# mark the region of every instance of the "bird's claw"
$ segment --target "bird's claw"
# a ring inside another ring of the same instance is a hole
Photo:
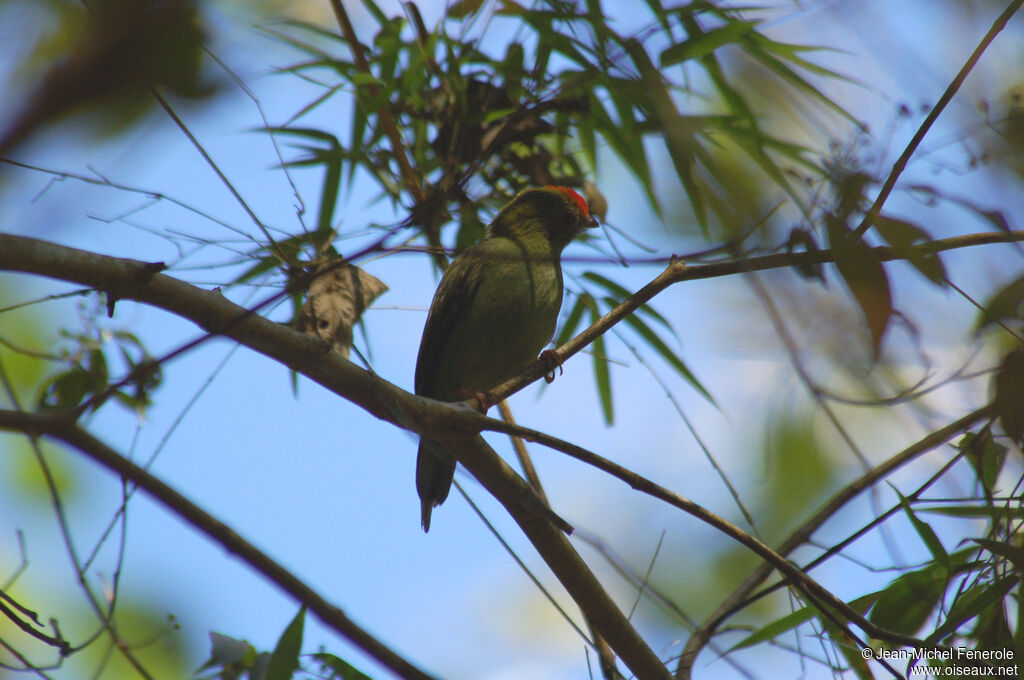
[[[557,369],[560,375],[564,372],[562,366],[563,362],[557,351],[549,349],[541,353],[539,359],[546,364],[548,369],[544,376],[545,381],[549,384],[555,380],[555,370]]]
[[[490,393],[485,391],[471,391],[460,389],[459,391],[466,400],[475,399],[477,406],[477,410],[486,415],[486,413],[494,402],[494,400]]]

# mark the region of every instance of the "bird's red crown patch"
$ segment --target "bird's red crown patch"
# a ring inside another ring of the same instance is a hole
[[[582,196],[572,189],[567,187],[561,186],[548,185],[546,188],[557,190],[567,195],[575,201],[584,217],[589,217],[589,209],[585,200]]]

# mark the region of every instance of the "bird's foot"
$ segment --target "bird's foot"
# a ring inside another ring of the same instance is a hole
[[[466,400],[475,399],[477,406],[477,410],[486,415],[487,410],[494,404],[494,400],[490,393],[486,391],[471,391],[460,388],[459,392]]]
[[[544,376],[545,381],[550,384],[555,378],[555,370],[557,369],[560,375],[564,372],[562,368],[563,362],[557,350],[550,349],[543,351],[540,355],[539,360],[546,364],[548,369]]]

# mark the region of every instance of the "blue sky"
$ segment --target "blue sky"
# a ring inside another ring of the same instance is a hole
[[[166,365],[154,406],[140,418],[111,406],[86,422],[109,445],[144,460],[168,437],[152,471],[298,574],[371,632],[427,670],[452,678],[585,678],[585,646],[554,612],[455,491],[435,515],[430,535],[422,534],[413,480],[416,440],[303,378],[294,397],[285,367],[216,339]],[[803,408],[807,400],[746,284],[739,279],[692,283],[669,291],[656,302],[678,331],[683,355],[724,409],[717,410],[669,374],[671,392],[744,495],[756,495],[760,471],[749,464],[750,451],[762,444],[766,403]],[[229,280],[240,270],[191,268],[230,259],[238,236],[166,201],[151,205],[145,196],[7,168],[0,177],[0,228],[110,255],[172,263],[170,273],[209,288]],[[660,386],[620,343],[613,345],[616,425],[604,426],[587,354],[575,356],[552,386],[528,388],[510,402],[520,422],[597,451],[732,519],[739,515]],[[298,606],[224,551],[139,494],[130,505],[122,594],[179,617],[182,638],[198,665],[205,656],[208,629],[271,648]],[[898,102],[933,102],[991,19],[982,11],[973,30],[929,10],[927,1],[905,3],[897,20],[889,3],[873,0],[850,10],[832,2],[768,25],[769,33],[794,40],[814,29],[818,44],[843,44],[848,52],[820,57],[872,87],[828,85],[826,92],[882,130]],[[201,159],[165,118],[154,116],[124,135],[96,141],[78,121],[51,129],[17,155],[42,167],[86,175],[95,171],[115,182],[166,193],[255,235],[257,231]],[[642,571],[665,531],[665,571],[730,545],[708,528],[635,494],[619,482],[534,446],[533,457],[557,510],[581,528],[618,547]],[[294,195],[279,169],[250,99],[230,88],[209,107],[181,107],[189,127],[265,223],[288,231],[296,228]],[[403,254],[372,261],[365,267],[391,287],[364,316],[374,369],[382,377],[410,390],[419,337],[437,277],[424,256]],[[318,91],[271,69],[294,58],[265,36],[235,27],[220,55],[238,68],[274,123],[285,119]],[[66,583],[54,600],[74,597],[75,590],[47,513],[27,514],[25,500],[0,497],[0,569],[16,563],[15,528],[27,532],[32,567],[20,578],[28,592]],[[120,484],[108,474],[72,457],[76,489],[72,504],[76,537],[89,546],[117,508]],[[635,185],[607,154],[596,181],[610,200],[609,222],[671,247]],[[155,356],[198,336],[197,327],[159,311],[122,301],[108,326],[136,332]],[[881,457],[947,419],[964,402],[984,398],[984,382],[936,400],[934,418],[917,423],[911,413],[864,442],[879,442]],[[966,304],[952,303],[953,319],[931,318],[910,297],[902,299],[935,334],[934,356],[948,367],[970,353],[958,344],[972,312]],[[509,519],[474,480],[461,473],[456,478],[562,603],[569,602]],[[345,234],[369,222],[395,221],[365,178],[358,179],[337,210]],[[963,285],[984,290],[1019,267],[1019,260],[994,260],[979,268],[953,264]],[[305,650],[321,644],[376,675],[375,664],[309,619]],[[998,42],[949,114],[970,106],[972,88],[996,82],[1008,48]],[[41,279],[0,278],[5,300],[20,300],[66,288]],[[677,651],[674,634],[648,609],[640,609],[641,627],[659,654]],[[576,544],[626,609],[634,594],[589,547]],[[176,245],[151,231],[171,230],[221,241],[182,260]],[[843,597],[865,592],[866,581],[846,582],[840,564],[817,573]],[[52,325],[77,327],[75,300],[38,306]],[[910,171],[939,182],[955,179],[964,194],[989,198],[963,179],[925,162]],[[614,279],[635,290],[658,273],[658,268],[638,266],[614,271]],[[319,175],[299,171],[292,176],[312,214],[319,194]],[[347,131],[346,106],[340,100],[319,110],[315,122]],[[785,652],[759,649],[753,657],[762,668],[793,662]],[[585,267],[570,260],[593,252],[574,244],[567,253],[567,288]],[[958,150],[938,145],[953,128],[938,126],[932,156],[957,162]],[[241,305],[263,299],[270,290],[238,288],[229,294]],[[967,218],[963,224],[933,226],[936,234],[983,230]],[[728,677],[728,669],[707,652],[705,677]],[[900,289],[923,300],[942,294],[910,282]],[[920,117],[893,133],[891,149],[899,150]],[[836,519],[836,536],[855,527],[861,515]],[[893,54],[907,57],[900,69],[885,69]],[[500,453],[512,454],[501,437],[490,437]],[[857,473],[852,460],[838,468],[848,478]],[[972,263],[972,255],[956,255],[950,261]],[[898,195],[891,206],[915,207]],[[270,316],[284,321],[288,311],[281,307]],[[869,421],[850,410],[851,423]],[[653,571],[669,583],[679,577]]]

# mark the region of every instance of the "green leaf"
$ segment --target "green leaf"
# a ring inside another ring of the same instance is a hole
[[[728,650],[730,652],[752,646],[759,643],[774,639],[780,635],[808,621],[819,612],[814,606],[806,606],[766,625],[745,638]],[[876,592],[862,596],[848,603],[855,610],[862,613],[875,602],[880,594]]]
[[[993,554],[1003,557],[1010,561],[1013,565],[1015,570],[1020,574],[1024,574],[1024,548],[1004,542],[978,538],[979,539],[971,539]]]
[[[323,668],[332,672],[331,678],[338,678],[342,680],[372,680],[371,677],[363,673],[344,660],[332,654],[322,652],[313,654],[312,658],[322,664]]]
[[[575,335],[577,329],[582,319],[583,311],[597,305],[592,296],[585,292],[578,296],[575,303],[571,309],[554,343],[556,347],[561,346]]]
[[[602,287],[617,298],[616,304],[629,298],[634,294],[621,285],[595,272],[588,271],[583,274],[584,278]],[[674,330],[669,322],[659,313],[648,304],[639,306],[638,310],[650,316],[674,333]]]
[[[628,39],[623,45],[637,69],[648,92],[669,152],[678,177],[683,186],[699,224],[706,232],[707,226],[706,201],[695,171],[697,155],[701,150],[696,138],[696,128],[693,119],[680,115],[669,93],[663,76],[653,63],[641,43],[634,39]],[[658,205],[650,188],[652,205]],[[702,156],[706,163],[710,163],[708,156]]]
[[[816,611],[810,607],[804,607],[770,623],[757,630],[743,639],[728,650],[730,652],[749,647],[759,643],[774,639],[780,635],[808,621],[815,615]]]
[[[635,315],[629,315],[623,320],[632,328],[667,362],[692,386],[713,405],[717,406],[715,400],[685,364],[650,327]]]
[[[387,17],[377,4],[371,0],[362,0],[363,5],[371,14],[378,23],[382,25],[388,22]]]
[[[899,498],[902,509],[909,519],[915,530],[926,546],[935,561],[948,571],[951,566],[949,555],[931,526],[918,518],[908,499],[901,494],[891,483],[890,486]]]
[[[601,335],[592,343],[591,347],[595,380],[606,424],[611,425],[614,420],[614,416],[609,365],[605,349],[604,335]],[[590,313],[591,324],[596,322],[601,316],[597,303],[590,294],[580,296]]]
[[[938,604],[948,582],[948,571],[932,563],[923,569],[903,574],[897,578],[886,588],[880,592],[869,616],[871,622],[888,630],[914,636],[925,624]]]
[[[704,56],[727,44],[735,42],[748,33],[760,22],[757,21],[733,21],[721,27],[713,29],[671,46],[662,51],[660,58],[661,67],[665,68],[685,61]]]
[[[1005,319],[1020,319],[1024,305],[1024,275],[999,290],[983,305],[984,309],[980,314],[974,331],[976,335],[989,325],[994,324]]]
[[[303,639],[304,617],[307,609],[304,604],[281,635],[270,658],[264,680],[290,680],[299,667],[299,656]]]
[[[451,19],[460,20],[478,12],[483,3],[483,0],[457,0],[448,7],[447,12],[447,18]]]
[[[948,635],[954,633],[963,623],[977,615],[990,606],[1000,603],[1009,591],[1019,585],[1021,581],[1020,574],[1013,572],[994,581],[980,583],[968,589],[954,602],[945,621],[925,640],[930,643],[940,641]]]
[[[605,350],[604,336],[600,336],[592,343],[595,378],[605,421],[607,425],[613,424],[614,418],[612,395],[611,391],[609,366]]]
[[[934,514],[972,519],[986,518],[994,520],[1019,519],[1024,518],[1024,507],[1010,507],[963,505],[955,505],[953,506],[941,506],[918,508],[918,512],[930,513]]]
[[[340,156],[335,155],[325,162],[325,170],[318,218],[317,241],[311,245],[319,252],[328,243],[333,233],[332,222],[340,188],[342,169],[342,161]]]

